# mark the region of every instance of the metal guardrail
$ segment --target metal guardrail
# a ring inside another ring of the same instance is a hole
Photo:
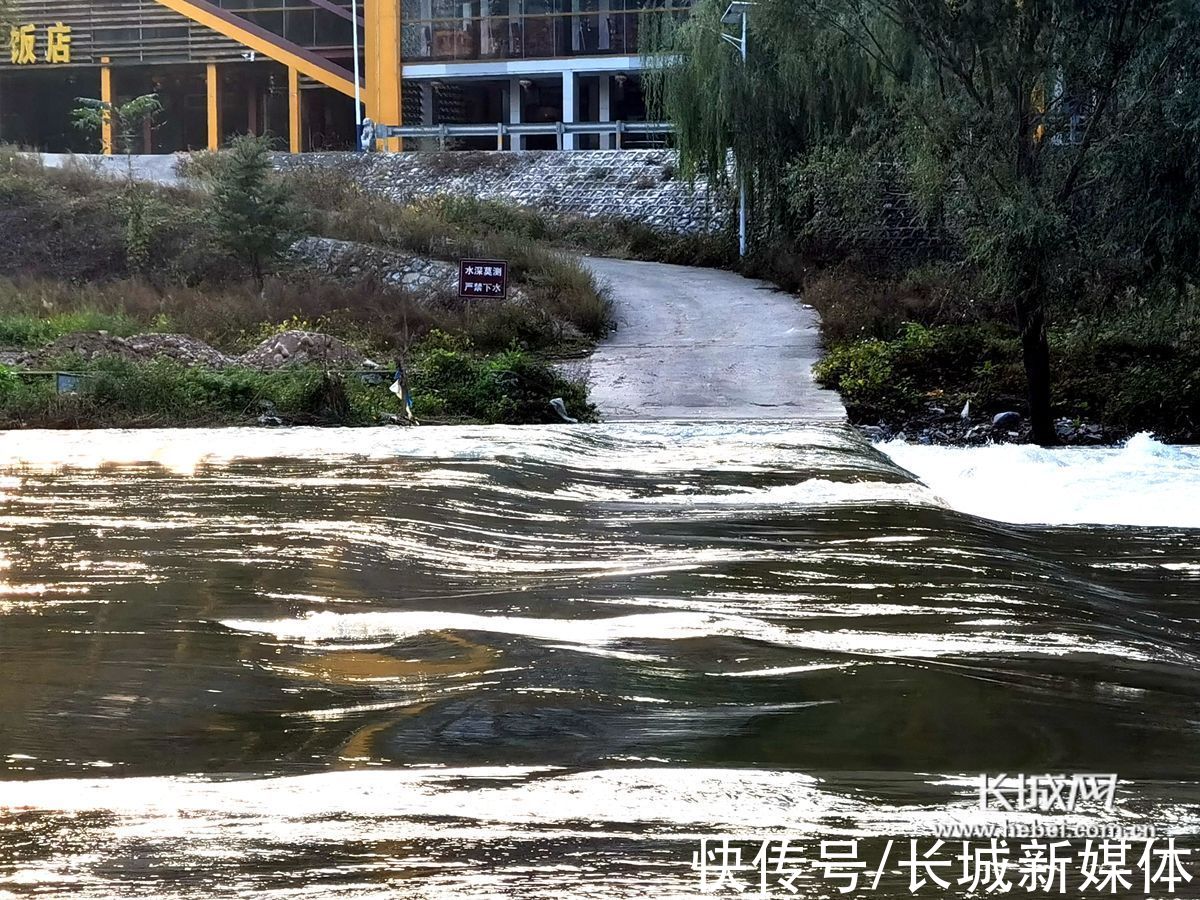
[[[596,122],[445,124],[426,126],[393,126],[377,127],[377,139],[390,138],[436,138],[443,150],[448,139],[458,137],[482,137],[495,136],[498,150],[502,150],[505,136],[556,135],[558,149],[563,149],[565,136],[581,134],[616,135],[616,149],[621,149],[624,135],[666,135],[674,133],[675,129],[670,123],[617,121],[608,123]]]

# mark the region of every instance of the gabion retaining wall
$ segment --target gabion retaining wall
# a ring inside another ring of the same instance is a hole
[[[639,221],[658,230],[688,234],[717,231],[729,224],[733,205],[720,193],[699,180],[693,187],[678,177],[675,153],[669,150],[626,150],[618,151],[431,152],[394,154],[316,153],[276,156],[276,165],[282,169],[325,167],[339,169],[371,190],[398,201],[443,194],[507,201],[550,211],[592,217],[615,216]]]

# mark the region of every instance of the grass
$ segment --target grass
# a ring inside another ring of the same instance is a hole
[[[337,335],[370,356],[389,358],[435,330],[458,335],[480,352],[496,352],[514,345],[539,352],[563,352],[576,345],[563,337],[561,320],[541,307],[514,303],[475,305],[449,298],[437,303],[420,302],[410,295],[368,279],[350,283],[334,283],[303,272],[268,278],[261,295],[251,281],[213,286],[155,285],[137,276],[84,286],[52,279],[0,279],[0,347],[37,348],[68,332],[105,330],[120,336],[149,332],[190,334],[230,354],[243,354],[269,335],[288,327]]]
[[[106,312],[92,308],[83,308],[42,317],[26,314],[0,315],[0,345],[21,348],[36,348],[41,347],[68,333],[104,331],[120,336],[132,335],[144,329],[141,323],[124,312]]]
[[[217,252],[203,192],[138,185],[132,189],[146,193],[154,220],[153,239],[143,272],[132,271],[126,260],[122,199],[129,186],[81,167],[46,169],[31,158],[0,150],[0,228],[0,278],[0,316],[10,317],[12,345],[37,340],[39,329],[17,319],[79,313],[101,322],[107,314],[142,324],[170,322],[155,329],[184,331],[232,350],[241,334],[259,332],[261,324],[297,318],[328,326],[341,336],[368,340],[375,350],[394,350],[434,329],[462,334],[481,350],[500,350],[513,344],[546,352],[601,337],[610,326],[611,306],[589,271],[570,256],[532,238],[527,227],[510,234],[496,218],[471,225],[469,212],[439,204],[398,205],[361,194],[349,180],[313,175],[287,176],[298,205],[310,210],[304,229],[307,234],[380,244],[401,251],[452,260],[467,256],[510,259],[512,279],[525,291],[524,302],[468,305],[450,297],[432,305],[397,288],[379,284],[324,281],[303,271],[280,265],[261,295],[240,263]]]
[[[204,191],[165,189],[106,178],[84,167],[48,170],[35,159],[0,150],[0,347],[35,350],[71,333],[105,331],[120,336],[149,332],[190,334],[230,354],[240,354],[284,327],[320,331],[337,336],[387,366],[396,357],[408,357],[415,408],[425,418],[520,423],[555,421],[548,399],[561,397],[575,418],[595,419],[583,387],[560,376],[542,357],[548,353],[579,349],[607,332],[612,312],[589,271],[566,253],[547,244],[532,217],[489,207],[477,220],[474,207],[442,202],[400,206],[364,197],[349,184],[289,178],[299,205],[309,207],[307,234],[366,241],[402,251],[452,260],[464,256],[508,258],[521,298],[505,303],[467,303],[451,297],[419,298],[375,280],[333,281],[281,263],[260,291],[237,261],[216,252]],[[0,368],[0,425],[82,426],[242,424],[256,420],[266,403],[290,423],[370,424],[401,411],[387,387],[331,376],[316,369],[265,373],[246,369],[203,370],[165,361],[63,359],[46,365],[85,372],[84,388],[76,394],[57,395],[48,381],[24,379]],[[145,265],[136,271],[128,264],[125,213],[131,192],[137,192],[154,225]]]
[[[106,358],[92,363],[64,357],[54,367],[85,374],[80,391],[59,396],[49,378],[21,378],[13,370],[0,366],[0,427],[180,427],[253,424],[265,411],[289,424],[326,425],[368,425],[384,423],[402,412],[399,402],[387,388],[388,378],[371,384],[356,376],[328,373],[311,366],[267,372],[243,368],[216,370],[188,367],[165,359],[141,363]],[[556,422],[548,401],[560,396],[573,416],[587,421],[596,419],[582,386],[564,379],[537,357],[518,350],[482,357],[463,349],[434,346],[416,349],[410,373],[415,413],[424,420],[466,420],[510,424]]]
[[[488,258],[509,260],[510,278],[525,289],[529,299],[525,307],[571,324],[587,337],[595,340],[605,334],[611,323],[611,304],[588,269],[571,256],[551,246],[543,218],[526,210],[478,201],[439,197],[400,205],[366,192],[350,179],[327,170],[302,170],[285,176],[301,207],[309,211],[308,231],[328,237],[383,246],[400,251],[439,259]],[[516,328],[515,311],[510,310],[505,321]],[[534,321],[532,331],[541,331],[541,326]]]
[[[730,234],[671,235],[630,219],[552,215],[533,208],[470,197],[436,196],[399,204],[372,193],[339,172],[326,169],[300,169],[285,175],[305,207],[314,211],[313,231],[341,239],[389,245],[420,254],[452,258],[486,255],[509,259],[516,278],[570,284],[569,297],[577,300],[588,281],[577,273],[586,272],[569,255],[584,254],[726,268],[736,262],[736,242]]]
[[[933,408],[955,413],[969,400],[977,418],[1005,411],[1026,412],[1026,380],[1010,306],[979,290],[979,276],[966,261],[948,260],[918,263],[832,254],[818,246],[779,242],[750,257],[743,270],[797,291],[820,313],[826,356],[813,370],[820,383],[840,391],[851,421],[918,433],[940,418]],[[1104,284],[1092,284],[1056,298],[1048,313],[1054,415],[1099,425],[1110,438],[1148,430],[1169,441],[1200,441],[1200,291],[1174,286],[1147,287],[1112,298]]]

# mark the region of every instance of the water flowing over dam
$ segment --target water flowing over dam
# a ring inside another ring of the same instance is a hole
[[[701,896],[692,858],[701,838],[786,836],[802,844],[853,838],[871,847],[982,821],[973,780],[981,773],[1118,773],[1122,821],[1185,836],[1199,831],[1200,777],[1200,453],[1139,438],[1121,450],[873,448],[846,424],[744,421],[521,428],[11,432],[0,436],[0,897],[561,897],[632,898]],[[837,886],[808,873],[788,896],[832,896]],[[876,896],[909,896],[908,879],[888,873]]]

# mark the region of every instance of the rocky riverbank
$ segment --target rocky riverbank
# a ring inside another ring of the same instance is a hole
[[[850,419],[876,441],[899,437],[914,443],[975,445],[993,442],[1027,442],[1031,440],[1025,402],[1026,384],[1018,342],[1009,329],[991,324],[924,326],[908,322],[894,338],[843,339],[833,345],[813,370],[821,383],[840,392]],[[1124,335],[1107,337],[1055,331],[1051,333],[1055,427],[1058,442],[1070,445],[1111,444],[1145,431],[1169,443],[1193,443],[1200,439],[1200,397],[1192,387],[1200,376],[1200,350],[1183,340],[1176,345],[1141,343]],[[830,334],[828,318],[823,324],[827,341]]]
[[[914,416],[892,426],[882,420],[876,424],[858,424],[859,430],[873,443],[896,440],[928,445],[979,446],[994,443],[1028,443],[1032,441],[1031,431],[1026,418],[1016,411],[1005,411],[989,416],[976,416],[967,408],[956,413],[949,412],[942,407],[930,405],[924,415]],[[1060,444],[1072,446],[1095,446],[1119,442],[1130,435],[1106,429],[1098,424],[1061,417],[1054,422]]]

